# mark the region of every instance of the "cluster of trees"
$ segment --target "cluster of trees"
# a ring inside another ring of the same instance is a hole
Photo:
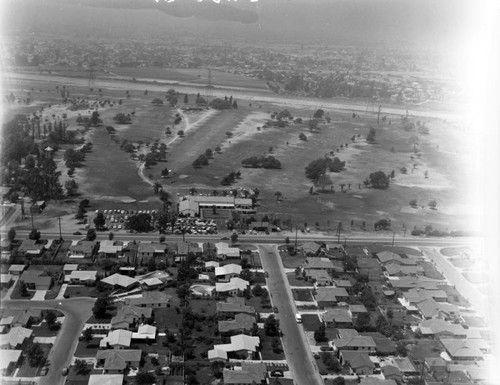
[[[332,159],[327,157],[317,159],[309,163],[309,164],[305,169],[305,173],[306,177],[316,183],[320,178],[322,176],[326,174],[327,170],[331,172],[338,172],[342,171],[345,167],[345,161],[341,161],[337,156]]]
[[[221,185],[227,186],[233,184],[236,180],[237,179],[241,178],[241,172],[239,171],[231,171],[228,175],[224,176],[221,181]]]
[[[169,89],[167,92],[165,97],[169,103],[172,107],[176,106],[178,102],[178,93],[173,89]]]
[[[160,98],[154,98],[151,103],[156,106],[162,105],[164,104],[162,99]]]
[[[132,122],[131,114],[117,113],[113,118],[114,121],[118,124],[131,124]]]
[[[198,105],[206,105],[207,103],[207,102],[200,94],[199,92],[196,97],[195,102]]]
[[[277,169],[281,168],[281,164],[279,160],[272,156],[255,156],[242,160],[243,166],[257,168],[273,169]]]
[[[128,220],[126,221],[125,226],[127,229],[134,230],[138,232],[147,232],[153,230],[152,219],[151,215],[146,213],[140,213],[133,215],[129,216]]]
[[[390,230],[391,226],[391,220],[387,219],[381,219],[374,224],[374,228],[376,231],[381,230]]]
[[[364,185],[367,187],[371,186],[372,188],[379,189],[387,189],[389,186],[391,175],[392,173],[388,175],[386,174],[382,171],[378,171],[371,173],[368,178],[364,181]]]
[[[416,227],[411,231],[411,235],[416,236],[422,236],[420,235],[439,237],[458,237],[467,236],[466,232],[462,231],[445,231],[434,229],[432,225],[426,225],[423,230]]]
[[[369,132],[367,136],[366,141],[369,143],[373,143],[375,142],[376,132],[374,128],[372,127],[370,127]]]
[[[306,135],[304,133],[300,133],[299,135],[299,139],[303,141],[307,141],[308,139]]]
[[[220,110],[231,109],[237,109],[238,107],[236,100],[235,101],[231,95],[229,98],[226,95],[224,99],[216,98],[212,100],[209,104],[210,107],[214,109]]]
[[[199,168],[203,166],[205,166],[209,164],[209,160],[207,156],[204,154],[203,154],[199,156],[193,161],[192,166],[195,168]]]

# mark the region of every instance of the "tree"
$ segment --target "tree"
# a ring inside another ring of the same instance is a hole
[[[328,175],[324,174],[318,178],[317,182],[316,182],[318,186],[320,186],[322,191],[324,191],[324,190],[327,185],[331,185],[333,182],[331,178]]]
[[[10,230],[8,232],[8,238],[10,242],[14,241],[16,236],[16,232],[14,228],[10,228]]]
[[[107,295],[103,295],[105,296],[98,297],[96,301],[92,310],[93,313],[96,318],[101,319],[105,317],[108,308],[110,303],[110,299]]]
[[[56,314],[52,311],[48,311],[46,314],[45,319],[49,328],[55,324],[57,320],[57,318]]]
[[[99,211],[96,216],[93,220],[97,230],[100,230],[104,228],[106,221],[103,212]]]
[[[154,98],[151,103],[156,106],[162,105],[164,104],[162,99],[160,98]]]
[[[374,143],[375,141],[376,132],[374,128],[372,127],[370,127],[369,132],[367,136],[366,141],[369,143]]]
[[[375,172],[370,174],[369,177],[369,182],[372,187],[376,189],[385,189],[389,187],[389,180],[390,178],[382,171],[377,171]]]
[[[93,328],[91,327],[87,327],[82,333],[83,341],[88,342],[92,341],[93,335]]]
[[[376,231],[381,230],[390,230],[391,224],[391,220],[387,219],[381,219],[374,224],[374,228]]]
[[[188,94],[185,94],[183,102],[186,104],[188,104],[189,100],[188,99]]]
[[[401,341],[397,343],[396,348],[396,352],[398,356],[405,357],[407,356],[407,349],[405,344],[404,341]]]
[[[30,366],[34,367],[43,365],[45,362],[44,352],[39,343],[31,343],[28,347],[26,351],[28,359]]]
[[[134,215],[130,216],[125,225],[126,229],[134,230],[138,232],[147,232],[152,230],[153,228],[151,222],[151,218],[150,214],[144,213]]]
[[[364,331],[370,326],[371,320],[369,313],[360,313],[357,318],[356,323],[356,329],[359,331]]]
[[[327,341],[326,332],[326,328],[324,324],[322,323],[321,323],[314,333],[314,338],[316,342],[322,342]]]
[[[279,321],[275,318],[274,314],[272,314],[268,317],[267,317],[264,323],[264,330],[266,335],[271,336],[279,336]]]
[[[431,200],[428,204],[431,209],[436,209],[437,205],[437,204],[436,200]]]
[[[65,187],[68,196],[72,196],[76,195],[78,189],[78,185],[74,179],[70,179],[65,182]]]
[[[333,385],[345,385],[345,381],[344,377],[340,376],[338,376],[333,379]]]
[[[402,167],[401,169],[400,167],[400,171],[402,174],[406,174],[407,172],[407,168],[406,167]]]
[[[89,241],[94,241],[97,237],[96,230],[92,228],[91,228],[87,230],[86,240]]]
[[[179,130],[177,133],[179,137],[184,137],[185,134],[183,130]]]
[[[322,119],[322,118],[324,114],[324,110],[320,109],[319,109],[315,111],[313,117],[315,119]]]
[[[234,232],[233,232],[231,236],[231,240],[232,244],[235,244],[238,240],[238,234]]]
[[[359,299],[368,310],[372,310],[376,308],[377,304],[377,301],[371,290],[368,286],[365,286],[361,292],[360,296],[359,294]]]
[[[238,107],[238,105],[235,99],[232,104],[232,108],[235,109],[239,108]]]
[[[413,208],[417,208],[418,204],[416,199],[412,199],[411,201],[410,199],[409,205]]]
[[[304,133],[300,133],[299,135],[299,139],[303,141],[307,141],[308,140],[306,135]]]
[[[22,297],[26,297],[29,296],[29,295],[26,283],[22,280],[20,280],[19,283],[19,288],[18,286],[19,293]]]
[[[386,319],[381,313],[377,318],[375,324],[377,331],[383,334],[388,337],[392,335],[392,328]]]
[[[276,196],[276,200],[279,201],[281,201],[283,196],[282,192],[278,191],[277,191],[273,194]]]
[[[264,291],[264,290],[261,285],[257,284],[252,289],[252,294],[257,297],[261,297]]]
[[[32,229],[30,233],[29,234],[29,239],[37,241],[41,238],[41,232],[36,229]]]
[[[76,373],[77,374],[82,375],[86,375],[90,372],[90,368],[85,360],[80,359],[76,359],[73,367]]]

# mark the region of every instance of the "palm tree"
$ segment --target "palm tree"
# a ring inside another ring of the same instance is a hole
[[[197,189],[195,187],[191,187],[191,189],[189,191],[190,195],[192,195],[192,196],[196,194],[197,193]]]
[[[273,194],[276,196],[276,200],[279,201],[281,201],[283,196],[283,194],[279,191],[277,191]]]
[[[346,185],[342,183],[341,185],[340,183],[341,191],[341,192],[345,191],[343,190],[345,186]]]
[[[161,184],[157,181],[155,181],[153,185],[154,194],[157,195],[163,188]]]

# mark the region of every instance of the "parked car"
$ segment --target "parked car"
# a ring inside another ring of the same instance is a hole
[[[284,377],[284,374],[282,370],[274,370],[272,371],[271,372],[271,376],[274,377]]]
[[[65,366],[62,370],[62,374],[63,376],[67,376],[69,372],[69,369],[66,367]]]

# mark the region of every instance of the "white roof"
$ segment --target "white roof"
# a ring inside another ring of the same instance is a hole
[[[152,286],[159,285],[163,284],[163,280],[162,282],[159,278],[153,277],[154,278],[149,278],[142,280],[141,279],[141,283],[146,284],[144,285]]]
[[[124,375],[122,374],[92,374],[91,376],[90,374],[88,385],[122,385],[123,383]]]
[[[122,250],[123,249],[123,245],[114,245],[114,241],[112,240],[102,240],[104,241],[100,241],[99,253],[101,253],[112,254]]]
[[[18,345],[23,343],[25,339],[30,337],[32,335],[33,331],[29,329],[22,327],[14,327],[6,334],[0,335],[0,346],[8,345],[12,347],[16,347]]]
[[[228,264],[223,266],[215,268],[215,276],[227,275],[228,274],[235,274],[239,275],[241,273],[242,269],[240,265],[234,264]]]
[[[232,278],[231,278],[229,282],[216,282],[216,291],[219,292],[226,292],[235,290],[239,290],[243,291],[244,290],[248,287],[249,283],[249,282],[240,278],[236,277]]]
[[[219,349],[228,352],[244,350],[255,352],[260,343],[260,338],[257,336],[250,336],[243,334],[238,334],[240,335],[231,336],[231,344],[226,344],[214,345],[214,350]]]
[[[68,263],[63,266],[63,270],[67,271],[70,270],[77,270],[78,268],[78,264],[68,264]]]
[[[97,271],[81,271],[75,270],[74,272],[73,270],[69,276],[69,279],[77,279],[82,281],[89,280],[96,280]]]
[[[120,329],[109,332],[107,336],[101,339],[100,344],[100,348],[105,348],[109,344],[110,346],[119,345],[129,347],[131,342],[132,336],[133,333],[131,331]]]
[[[22,352],[22,350],[7,350],[1,349],[0,352],[0,370],[4,370],[8,368],[9,364],[12,362],[17,362],[19,359]]]
[[[240,256],[240,252],[239,248],[231,247],[226,243],[224,242],[217,242],[219,243],[215,243],[215,245],[218,255],[224,255],[234,257],[238,257]]]
[[[133,284],[138,282],[137,280],[128,276],[122,275],[118,273],[116,273],[112,275],[101,280],[100,281],[113,286],[117,285],[125,288]]]
[[[145,339],[147,338],[155,341],[157,328],[153,326],[147,324],[143,324],[138,327],[138,331],[132,334],[132,339]]]
[[[208,358],[209,360],[214,359],[220,359],[227,360],[228,356],[227,357],[227,353],[225,350],[213,347],[215,348],[213,349],[208,351]]]
[[[209,262],[205,262],[205,267],[208,268],[212,267],[216,268],[220,266],[219,262],[213,261],[207,261]]]
[[[21,264],[13,264],[9,267],[9,271],[21,272],[24,271],[25,267],[25,265]]]

